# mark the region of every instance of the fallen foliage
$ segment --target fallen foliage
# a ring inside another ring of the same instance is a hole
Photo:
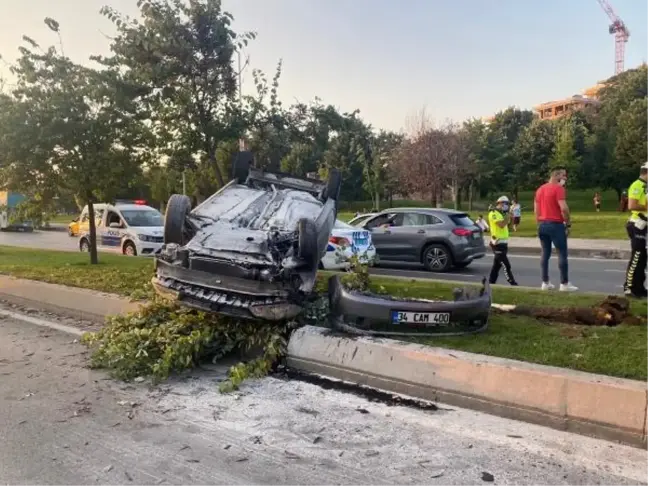
[[[84,334],[82,341],[92,350],[91,365],[96,368],[108,369],[114,377],[125,380],[131,380],[138,377],[151,376],[154,382],[165,380],[172,373],[190,369],[208,359],[215,362],[235,351],[262,350],[260,355],[248,361],[239,363],[230,369],[228,379],[219,386],[223,392],[235,390],[245,379],[264,376],[269,372],[277,360],[285,354],[288,326],[284,323],[279,324],[238,319],[192,310],[164,301],[154,301],[133,313],[112,317],[104,328],[97,332]]]

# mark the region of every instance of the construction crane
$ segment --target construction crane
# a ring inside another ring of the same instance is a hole
[[[615,74],[623,73],[624,67],[625,44],[628,40],[630,33],[624,22],[618,17],[610,5],[606,0],[598,0],[598,2],[611,20],[611,23],[609,27],[609,33],[615,35]]]

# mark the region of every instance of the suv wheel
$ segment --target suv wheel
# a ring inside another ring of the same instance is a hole
[[[447,272],[452,266],[452,257],[448,249],[444,245],[436,244],[432,244],[425,249],[423,253],[422,263],[424,264],[427,270],[434,272]]]

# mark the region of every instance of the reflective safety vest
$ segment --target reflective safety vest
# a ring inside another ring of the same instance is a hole
[[[509,229],[507,224],[503,227],[499,227],[497,223],[504,221],[504,216],[501,211],[496,210],[490,211],[488,217],[491,235],[492,239],[501,242],[507,242],[509,237]]]
[[[628,192],[628,200],[632,199],[638,201],[639,204],[645,206],[647,201],[646,190],[647,182],[641,179],[638,179],[630,185]],[[641,215],[645,217],[645,211],[631,211],[631,220],[641,219]]]

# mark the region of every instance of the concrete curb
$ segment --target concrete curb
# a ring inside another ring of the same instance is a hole
[[[631,254],[630,250],[609,250],[593,249],[569,248],[568,255],[574,257],[594,258],[601,259],[624,260],[629,260]],[[528,247],[510,246],[509,249],[510,254],[515,255],[534,255],[541,256],[541,248]],[[556,249],[553,249],[552,255],[557,255]]]
[[[326,329],[308,326],[295,331],[289,341],[287,363],[294,368],[403,394],[481,411],[492,414],[642,447],[646,447],[646,426],[648,403],[648,391],[645,383],[504,359],[378,338],[353,338],[337,335]]]
[[[116,295],[89,290],[36,281],[20,279],[6,276],[0,276],[0,298],[12,304],[29,306],[54,313],[63,313],[76,318],[97,322],[103,324],[108,316],[137,310],[141,304]]]

